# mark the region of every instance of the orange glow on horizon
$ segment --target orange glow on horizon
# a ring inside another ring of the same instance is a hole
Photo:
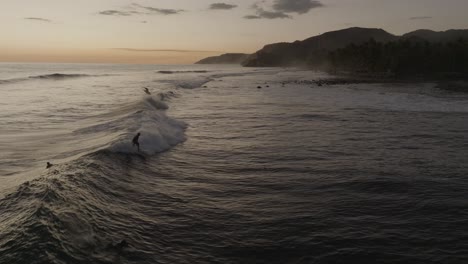
[[[0,62],[18,62],[69,63],[111,63],[146,64],[192,64],[201,59],[206,57],[220,55],[220,52],[200,52],[154,51],[131,51],[115,49],[73,50],[63,50],[41,49],[30,50],[8,49],[7,52],[0,53]]]

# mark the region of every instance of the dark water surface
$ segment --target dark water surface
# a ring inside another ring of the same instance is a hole
[[[97,76],[96,70],[70,69],[75,74],[88,74],[94,77],[74,77],[69,80],[35,80],[36,89],[69,87],[69,92],[80,91],[79,97],[68,97],[65,92],[61,117],[44,103],[22,98],[36,105],[43,105],[44,118],[49,121],[56,117],[56,128],[41,127],[32,135],[18,124],[0,131],[0,145],[10,153],[1,165],[6,174],[0,178],[5,183],[0,202],[0,263],[464,263],[468,261],[468,213],[467,209],[468,181],[468,95],[440,91],[429,84],[348,85],[327,87],[292,84],[282,85],[282,81],[319,78],[317,73],[266,69],[254,70],[230,68],[166,67],[140,69],[104,68],[98,74],[119,74],[119,76]],[[24,137],[40,156],[28,154],[11,147]],[[12,98],[20,93],[19,83],[0,84],[0,90]],[[137,155],[129,141],[138,130],[142,132],[141,142],[143,155]],[[0,115],[0,122],[10,122],[22,114],[21,109]],[[57,134],[53,146],[38,144],[50,130]],[[38,168],[45,160],[60,161],[51,169]],[[80,115],[63,110],[81,102]],[[143,97],[140,86],[150,86],[154,96]],[[119,250],[111,245],[125,239],[130,247]],[[29,116],[35,123],[38,117]]]

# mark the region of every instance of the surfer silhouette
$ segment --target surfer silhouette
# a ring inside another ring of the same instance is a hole
[[[143,89],[146,94],[151,95],[151,93],[147,87],[142,87],[145,89]]]
[[[130,246],[128,242],[125,239],[120,242],[114,245],[113,243],[109,243],[107,247],[108,249],[112,249],[116,250],[119,253],[123,253],[123,251],[124,249],[129,247]]]
[[[133,138],[132,142],[134,147],[136,145],[138,149],[138,153],[140,151],[140,147],[139,142],[140,133],[136,133],[138,134]]]
[[[124,249],[125,248],[129,247],[129,245],[127,241],[126,240],[122,240],[122,241],[114,246],[114,247],[119,253],[123,253],[122,252]]]
[[[47,162],[46,168],[48,169],[54,165],[49,162]]]

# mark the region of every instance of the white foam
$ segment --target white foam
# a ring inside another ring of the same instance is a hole
[[[146,96],[145,99],[146,104],[153,107],[158,110],[164,110],[169,108],[167,104],[162,101],[162,100],[164,97],[160,94],[158,94],[158,100],[154,99],[152,96]]]
[[[165,151],[178,144],[186,140],[185,131],[187,124],[184,122],[176,120],[167,116],[163,109],[167,109],[167,105],[163,102],[147,96],[144,101],[144,109],[137,112],[129,116],[125,120],[125,124],[126,128],[125,132],[120,135],[109,148],[112,152],[121,153],[138,153],[137,147],[132,145],[132,138],[138,133],[142,133],[139,139],[140,147],[140,152],[147,155],[153,155],[157,153]]]

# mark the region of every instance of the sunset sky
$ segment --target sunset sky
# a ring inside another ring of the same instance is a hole
[[[300,40],[329,31],[355,26],[382,28],[394,34],[401,34],[417,29],[425,28],[439,31],[453,28],[462,29],[468,28],[468,19],[466,13],[468,6],[468,0],[266,0],[262,1],[246,0],[233,1],[201,0],[20,0],[0,0],[0,21],[2,28],[0,39],[0,61],[7,62],[93,62],[183,64],[192,63],[201,58],[228,52],[253,53],[267,43]]]

